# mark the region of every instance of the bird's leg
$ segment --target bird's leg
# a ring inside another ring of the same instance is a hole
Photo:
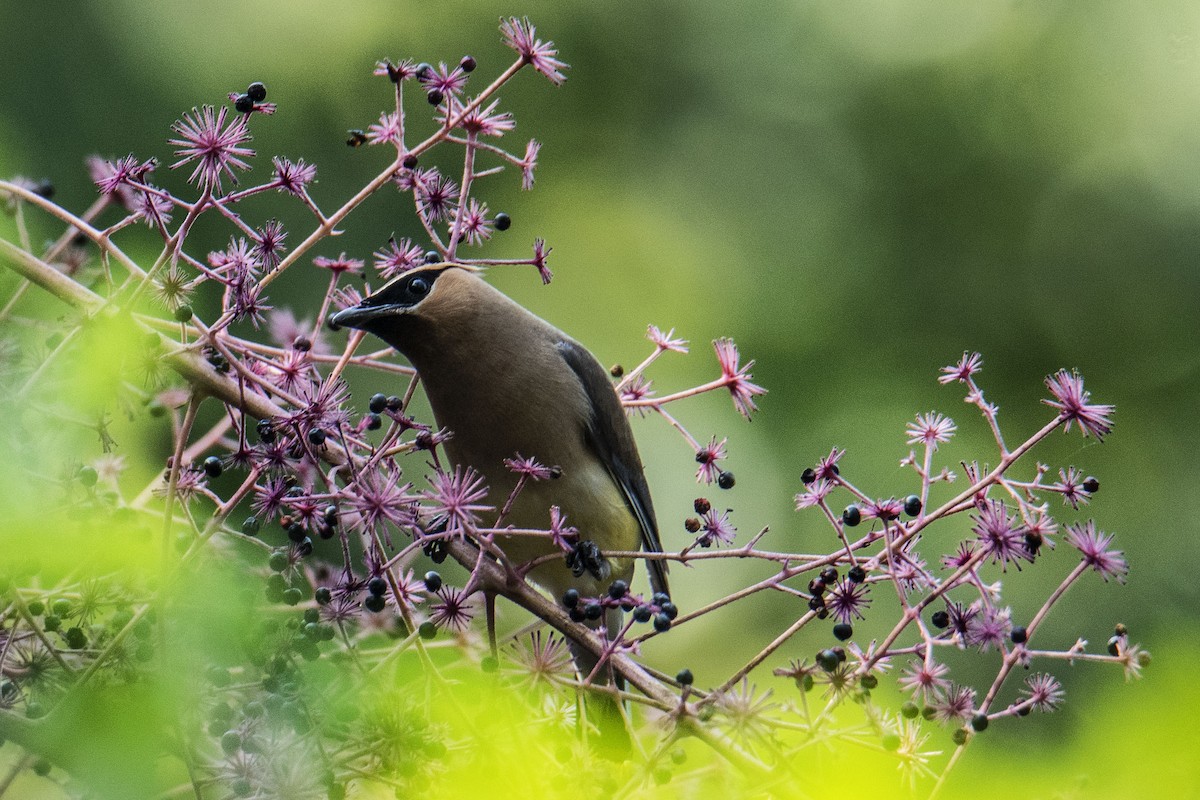
[[[495,594],[488,590],[484,590],[485,610],[490,653],[492,657],[498,659],[497,644],[495,624]]]

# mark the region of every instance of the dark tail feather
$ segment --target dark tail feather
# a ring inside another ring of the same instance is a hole
[[[587,721],[595,725],[599,733],[596,739],[597,752],[602,756],[614,760],[627,760],[632,749],[632,744],[621,704],[614,696],[596,692],[586,692],[584,696],[584,707]],[[582,680],[587,678],[595,670],[598,660],[592,652],[569,641],[576,666]],[[595,675],[591,683],[598,687],[614,685],[619,689],[624,689],[624,679],[613,673],[606,663]],[[605,616],[606,628],[611,637],[621,630],[622,612],[618,609],[610,609]]]

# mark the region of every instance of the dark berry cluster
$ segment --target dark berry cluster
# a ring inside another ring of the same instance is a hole
[[[679,612],[677,608],[668,595],[662,592],[654,593],[648,603],[639,595],[632,594],[626,581],[617,579],[610,585],[606,594],[595,598],[582,597],[577,589],[568,589],[561,598],[562,605],[566,608],[571,619],[576,622],[597,622],[604,616],[606,609],[618,609],[631,612],[635,621],[639,623],[652,622],[656,632],[663,633],[670,629]]]

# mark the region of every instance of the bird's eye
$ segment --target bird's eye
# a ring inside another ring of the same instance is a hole
[[[417,297],[423,297],[430,291],[430,282],[424,278],[420,277],[416,277],[409,282],[408,288],[411,295]]]

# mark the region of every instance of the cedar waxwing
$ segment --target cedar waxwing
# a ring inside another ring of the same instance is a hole
[[[334,314],[331,323],[371,332],[404,355],[420,375],[438,425],[452,432],[444,450],[454,464],[472,467],[487,481],[491,502],[501,507],[519,478],[503,462],[519,455],[562,470],[558,479],[527,482],[503,524],[521,528],[548,528],[550,506],[558,506],[583,541],[590,541],[603,550],[662,552],[650,495],[630,426],[605,369],[583,346],[485,282],[473,267],[440,262],[405,272],[355,306]],[[583,546],[574,571],[560,557],[538,567],[529,576],[559,599],[568,587],[592,597],[605,593],[614,580],[632,578],[634,561],[588,557]],[[496,542],[515,566],[558,550],[548,537],[497,537]],[[668,592],[665,561],[648,560],[652,591]],[[577,662],[585,676],[596,660],[576,649]],[[619,612],[607,621],[611,633],[619,624]]]

